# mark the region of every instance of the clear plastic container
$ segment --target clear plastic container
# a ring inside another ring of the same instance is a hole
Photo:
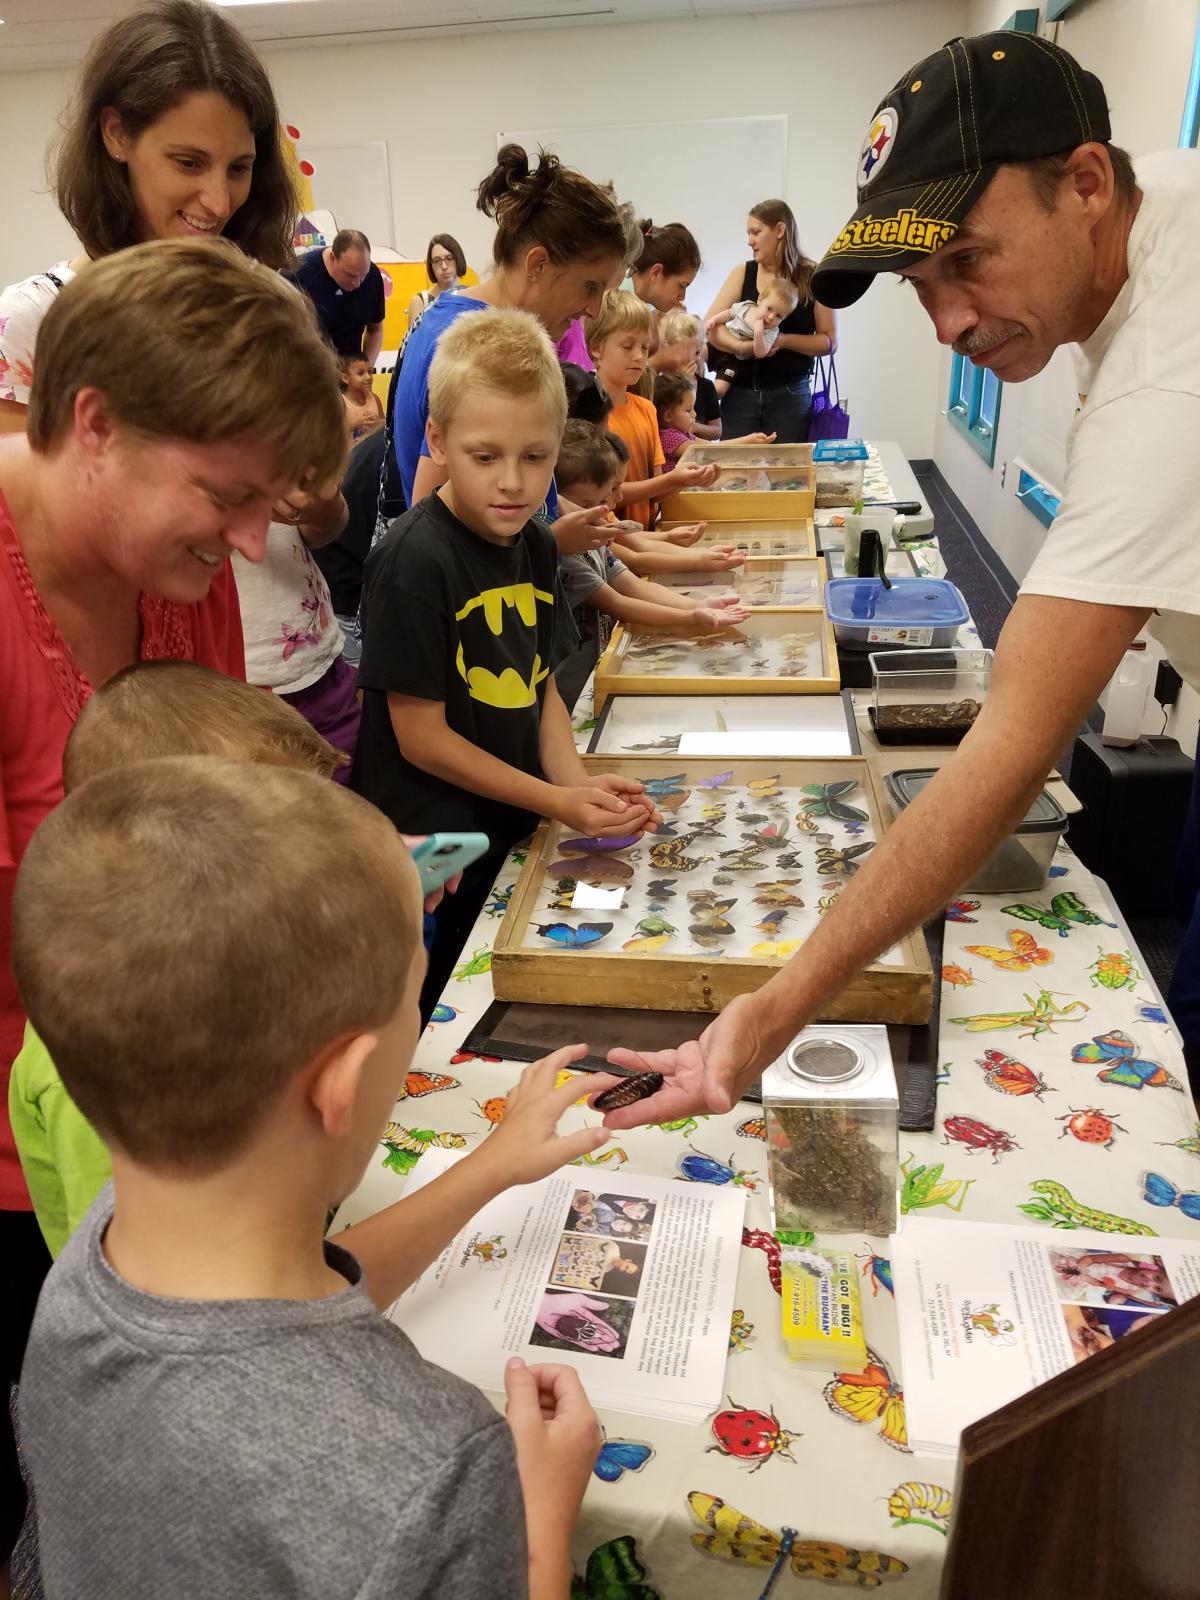
[[[898,1093],[884,1027],[850,1029],[819,1025],[805,1030],[763,1074],[762,1083],[773,1229],[782,1238],[803,1232],[890,1234],[897,1224],[898,1149]]]
[[[992,650],[908,650],[873,653],[869,656],[873,682],[869,716],[879,744],[956,745],[978,717],[989,684],[993,655]]]
[[[953,647],[959,628],[969,621],[969,612],[959,590],[946,580],[926,579],[897,580],[886,590],[878,578],[845,578],[831,580],[826,587],[826,612],[834,626],[837,643],[864,646],[875,644],[923,648]]]
[[[864,477],[864,463],[861,459],[841,462],[831,461],[816,461],[815,466],[816,481],[815,494],[815,504],[818,509],[825,508],[852,506],[861,496]]]
[[[1043,790],[1013,833],[964,887],[966,892],[982,894],[1007,894],[1041,890],[1046,884],[1055,853],[1067,825],[1067,814],[1053,797]],[[899,812],[912,802],[934,775],[934,769],[904,769],[888,774],[884,782],[892,804]]]

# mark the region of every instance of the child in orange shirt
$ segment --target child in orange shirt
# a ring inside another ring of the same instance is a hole
[[[666,472],[655,406],[648,400],[630,391],[646,370],[652,341],[653,312],[633,293],[618,290],[606,292],[599,316],[587,328],[589,352],[596,365],[596,377],[614,404],[607,427],[625,441],[630,453],[629,477],[622,490],[621,507],[626,518],[652,529],[659,499],[677,489],[710,487],[719,473],[717,466],[680,466]]]

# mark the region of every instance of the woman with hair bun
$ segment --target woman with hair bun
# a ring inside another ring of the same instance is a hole
[[[500,150],[495,167],[478,185],[477,208],[496,222],[492,271],[481,285],[435,299],[408,342],[397,388],[394,413],[395,458],[409,508],[443,484],[446,475],[429,457],[425,437],[428,408],[428,373],[439,339],[456,317],[491,307],[525,309],[538,317],[555,343],[561,339],[572,319],[597,315],[604,293],[626,260],[626,230],[611,192],[561,163],[551,152],[539,151],[534,165],[520,145],[508,144]]]
[[[650,219],[639,222],[642,241],[640,253],[622,287],[634,293],[657,312],[664,315],[677,310],[684,305],[686,294],[701,267],[699,246],[690,231],[681,223],[671,223],[657,228]]]

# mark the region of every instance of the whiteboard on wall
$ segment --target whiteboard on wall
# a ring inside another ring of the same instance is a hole
[[[699,244],[704,264],[688,296],[688,309],[703,316],[732,266],[748,258],[744,221],[751,206],[769,198],[786,197],[788,116],[766,116],[584,127],[518,130],[498,133],[497,147],[514,141],[532,153],[542,145],[598,183],[613,181],[619,200],[632,202],[638,216],[659,225],[679,221],[691,229]]]
[[[338,228],[353,228],[364,232],[374,245],[392,246],[395,236],[387,143],[379,141],[360,144],[326,146],[300,145],[300,155],[314,167],[311,183],[315,207],[332,213]]]

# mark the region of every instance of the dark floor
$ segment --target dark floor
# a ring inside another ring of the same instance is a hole
[[[935,531],[948,571],[947,575],[962,592],[984,647],[993,649],[1017,591],[1009,573],[992,568],[996,558],[966,526],[944,493],[937,476],[917,471],[918,485],[934,516]],[[1137,916],[1126,917],[1142,959],[1143,969],[1165,996],[1181,947],[1184,929],[1172,916]],[[1059,769],[1069,781],[1071,752],[1067,750],[1058,762]]]

